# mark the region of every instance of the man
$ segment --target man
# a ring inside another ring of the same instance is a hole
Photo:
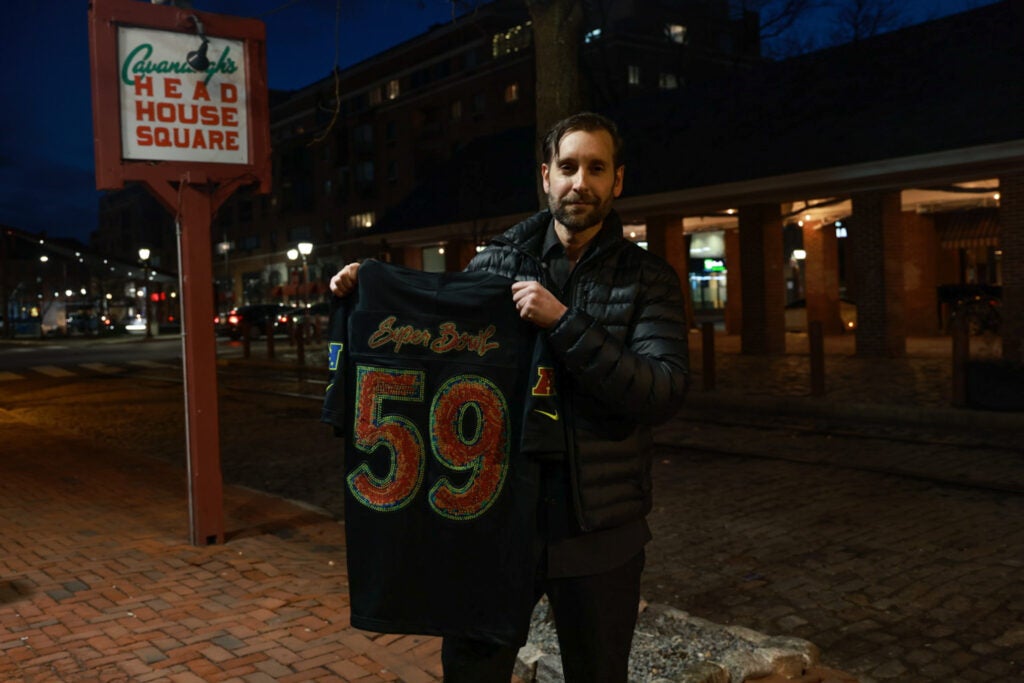
[[[530,416],[538,420],[562,419],[567,439],[540,456],[541,494],[538,513],[536,595],[547,594],[554,613],[566,680],[570,683],[624,683],[637,613],[645,544],[651,537],[644,517],[651,507],[651,426],[667,418],[681,403],[688,383],[688,346],[683,303],[678,276],[667,263],[624,239],[621,221],[611,205],[623,190],[622,142],[614,122],[594,113],[580,113],[557,123],[545,137],[541,172],[549,208],[510,228],[473,259],[466,270],[484,270],[513,279],[512,297],[521,317],[542,329],[554,363],[562,413]],[[441,654],[447,683],[508,683],[519,648],[462,638],[445,638]],[[358,264],[349,264],[331,279],[332,292],[342,296],[356,287]]]

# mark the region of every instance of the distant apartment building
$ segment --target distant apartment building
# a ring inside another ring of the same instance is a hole
[[[479,229],[448,228],[465,217],[441,217],[441,225],[425,232],[408,215],[423,216],[431,202],[432,186],[465,151],[485,140],[504,140],[509,158],[477,159],[492,172],[494,166],[509,164],[509,183],[520,189],[534,181],[536,148],[533,32],[525,4],[519,0],[497,0],[355,65],[330,74],[297,91],[272,94],[273,191],[265,196],[243,188],[220,209],[212,224],[214,267],[220,309],[239,303],[279,300],[308,302],[323,296],[327,279],[343,262],[374,255],[421,268],[459,267],[459,260],[440,255],[450,237],[463,251],[485,236]],[[759,53],[757,15],[733,13],[727,0],[676,0],[650,1],[587,0],[580,52],[583,83],[588,107],[599,109],[717,77],[757,60]],[[110,195],[101,207],[100,243],[134,252],[133,239],[171,248],[163,258],[173,257],[173,244],[167,244],[168,220],[135,205],[155,202],[128,190]],[[474,219],[505,215],[505,208],[473,191],[472,174],[458,191],[464,212]],[[315,245],[307,263],[287,256],[300,241]]]

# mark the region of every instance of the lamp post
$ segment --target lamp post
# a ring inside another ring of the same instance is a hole
[[[287,256],[291,261],[301,257],[303,273],[302,283],[306,286],[308,295],[308,284],[309,280],[308,273],[308,265],[307,258],[315,246],[310,242],[299,242],[296,248],[288,249]]]
[[[225,239],[217,244],[217,251],[223,255],[224,259],[224,274],[226,285],[226,290],[224,296],[224,302],[225,306],[229,311],[233,306],[233,278],[231,274],[229,263],[229,254],[233,246],[232,242],[228,241],[225,233]]]
[[[151,287],[149,286],[150,278],[149,261],[151,254],[151,249],[144,247],[138,249],[138,255],[144,269],[144,275],[146,283],[145,290],[145,313],[146,327],[145,338],[152,338],[153,334],[152,330],[151,303]]]

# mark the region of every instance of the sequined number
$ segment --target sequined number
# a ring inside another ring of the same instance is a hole
[[[508,470],[510,420],[506,398],[493,382],[478,375],[460,375],[448,379],[437,391],[430,405],[429,442],[433,457],[448,470],[463,474],[459,477],[445,475],[439,476],[427,495],[428,504],[438,515],[455,520],[470,520],[483,515],[500,495]],[[379,448],[386,449],[388,472],[382,476],[375,475],[366,461],[362,463],[348,475],[348,488],[357,501],[377,511],[400,510],[414,499],[424,480],[426,461],[424,439],[416,422],[399,413],[384,413],[384,401],[425,403],[423,371],[415,370],[358,366],[356,370],[356,400],[353,435],[355,448],[370,455]]]

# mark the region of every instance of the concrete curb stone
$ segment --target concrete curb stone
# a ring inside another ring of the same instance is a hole
[[[743,627],[721,625],[691,615],[684,611],[662,604],[641,604],[630,660],[630,683],[741,683],[745,680],[775,675],[786,679],[796,677],[819,662],[820,654],[816,645],[798,638],[771,636]],[[564,683],[556,636],[548,603],[543,598],[534,611],[528,643],[520,650],[515,673],[525,683]]]

